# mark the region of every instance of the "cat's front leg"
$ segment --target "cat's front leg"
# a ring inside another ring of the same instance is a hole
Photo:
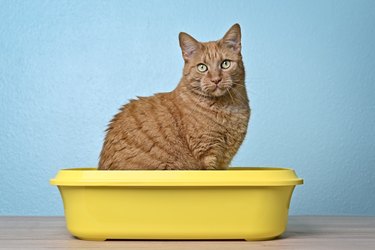
[[[203,165],[203,168],[209,170],[213,170],[217,169],[218,165],[218,160],[216,156],[214,155],[208,155],[204,157],[202,161]]]

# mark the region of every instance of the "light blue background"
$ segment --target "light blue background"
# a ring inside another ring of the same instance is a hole
[[[375,1],[156,1],[12,1],[0,1],[0,211],[0,215],[63,215],[63,207],[58,191],[48,182],[60,168],[96,166],[106,126],[121,105],[137,95],[144,96],[172,90],[180,80],[183,63],[177,38],[180,31],[188,32],[201,41],[215,40],[221,37],[232,24],[240,22],[243,34],[243,53],[247,74],[247,85],[253,111],[247,138],[232,165],[272,166],[293,167],[306,184],[297,187],[292,200],[290,214],[363,215],[375,215],[375,20]]]

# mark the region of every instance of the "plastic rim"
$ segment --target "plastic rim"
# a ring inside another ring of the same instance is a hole
[[[233,167],[226,170],[135,170],[113,170],[107,171],[94,168],[80,168],[64,169],[59,171],[55,178],[50,180],[50,184],[60,186],[287,186],[303,184],[303,179],[298,178],[294,170],[289,168],[239,167]]]

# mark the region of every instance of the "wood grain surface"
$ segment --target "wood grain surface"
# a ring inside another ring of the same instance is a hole
[[[312,216],[298,216],[289,218],[288,229],[279,239],[268,241],[253,242],[225,240],[221,241],[214,240],[212,241],[180,241],[172,240],[168,241],[112,240],[101,242],[85,241],[77,239],[71,236],[65,227],[64,217],[0,217],[0,249],[86,249],[90,248],[97,249],[130,249],[134,250],[141,249],[157,249],[155,250],[186,249],[218,250],[225,249],[229,250],[244,249],[316,249],[375,249],[375,217],[334,217]]]

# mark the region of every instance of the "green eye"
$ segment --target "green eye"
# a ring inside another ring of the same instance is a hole
[[[227,69],[231,66],[231,62],[228,60],[224,60],[221,65],[222,70],[223,69]]]
[[[198,64],[197,67],[198,71],[203,73],[203,72],[207,71],[208,68],[207,67],[205,64]]]

